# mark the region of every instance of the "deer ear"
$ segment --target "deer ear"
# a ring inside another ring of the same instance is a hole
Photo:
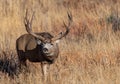
[[[37,44],[40,45],[42,43],[41,40],[37,39]]]
[[[55,43],[59,43],[60,41],[61,40],[56,40]]]

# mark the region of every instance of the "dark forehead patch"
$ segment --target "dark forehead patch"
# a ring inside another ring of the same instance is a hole
[[[52,39],[53,37],[50,33],[46,32],[41,32],[43,33],[37,33],[37,34],[42,36],[43,37],[47,39]]]

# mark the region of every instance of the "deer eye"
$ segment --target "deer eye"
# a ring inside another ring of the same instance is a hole
[[[53,45],[53,43],[50,44]]]

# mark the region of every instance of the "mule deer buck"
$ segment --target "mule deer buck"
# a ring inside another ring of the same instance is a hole
[[[54,36],[47,32],[35,33],[32,31],[32,23],[34,15],[34,11],[31,18],[32,19],[28,19],[28,13],[26,10],[26,14],[24,19],[24,23],[26,30],[29,33],[27,34],[21,35],[16,41],[16,48],[18,56],[20,63],[20,68],[22,65],[26,66],[26,60],[29,60],[31,62],[40,62],[41,64],[42,69],[44,78],[46,77],[48,70],[50,66],[51,63],[52,65],[58,56],[59,52],[58,41],[59,40],[66,36],[69,32],[72,21],[72,17],[71,13],[67,13],[68,15],[68,17],[69,21],[67,26],[64,22],[63,22],[66,29],[66,31],[64,32],[60,32],[58,35]]]

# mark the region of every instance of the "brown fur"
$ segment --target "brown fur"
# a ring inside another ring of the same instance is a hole
[[[42,54],[42,50],[40,49],[41,47],[41,45],[38,45],[37,42],[38,39],[33,36],[29,34],[25,34],[21,36],[17,39],[16,43],[16,47],[18,55],[20,62],[25,64],[25,62],[27,59],[32,62],[42,62],[46,61],[46,62],[50,63],[50,60],[52,62],[53,61],[58,57],[59,51],[57,43],[55,46],[56,50],[52,52],[56,52],[54,57],[53,55],[51,59],[53,60],[48,59],[44,58],[47,57],[43,55],[45,54]],[[48,33],[44,33],[46,32],[42,33],[38,33],[38,35],[40,35],[47,39],[50,39],[54,37]]]
[[[43,74],[45,81],[46,79],[47,72],[49,68],[49,65],[53,63],[58,56],[59,52],[59,49],[57,44],[51,43],[51,41],[50,41],[53,37],[52,35],[46,32],[42,32],[44,33],[37,33],[37,35],[40,35],[46,39],[46,41],[44,42],[49,43],[54,46],[52,50],[51,48],[51,52],[53,52],[55,53],[51,56],[45,56],[47,55],[43,54],[42,49],[42,41],[40,45],[39,46],[38,41],[40,41],[39,39],[35,37],[30,34],[25,34],[19,37],[16,41],[16,48],[18,55],[18,56],[20,63],[20,68],[22,65],[27,66],[26,64],[26,60],[28,60],[32,62],[40,62],[41,64]]]

